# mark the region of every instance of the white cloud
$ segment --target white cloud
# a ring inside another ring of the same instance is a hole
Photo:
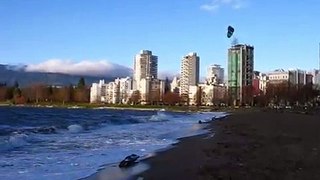
[[[174,71],[159,71],[158,76],[158,78],[164,80],[168,77],[169,80],[171,80],[175,77],[180,77],[180,73],[178,73]]]
[[[70,60],[55,59],[51,59],[44,62],[37,64],[31,64],[26,66],[25,70],[31,72],[42,72],[61,73],[74,75],[78,75],[101,76],[105,76],[103,77],[110,76],[115,77],[117,76],[122,77],[131,75],[132,71],[130,68],[120,65],[108,62],[109,61],[104,60],[96,61],[86,60],[79,62],[74,62]]]
[[[207,4],[203,4],[200,8],[207,11],[217,11],[219,8],[224,7],[228,7],[234,9],[240,9],[246,6],[246,0],[212,0],[211,2]]]
[[[213,4],[205,4],[200,7],[202,9],[208,11],[213,11],[217,10],[220,6],[221,5],[215,4],[211,3]]]

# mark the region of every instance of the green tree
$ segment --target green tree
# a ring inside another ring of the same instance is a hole
[[[196,94],[195,93],[196,99],[196,106],[201,106],[202,104],[202,93],[203,91],[201,87],[198,87]]]
[[[14,91],[14,96],[16,96],[20,97],[22,92],[21,92],[20,88],[15,88]]]
[[[54,93],[53,88],[52,86],[48,86],[47,89],[48,99],[49,97],[50,102],[52,102],[53,97]]]
[[[21,91],[19,87],[19,85],[18,81],[15,81],[14,84],[13,96],[17,96],[20,97],[22,92]]]
[[[163,98],[163,102],[164,104],[173,106],[180,102],[180,97],[178,93],[168,92],[165,94],[164,94]]]
[[[86,88],[85,87],[85,80],[82,76],[79,80],[77,87],[80,89]]]
[[[139,104],[141,100],[141,95],[139,90],[137,90],[133,92],[131,96],[130,101],[133,105]]]
[[[166,93],[170,92],[170,82],[168,78],[169,77],[166,77],[165,82],[165,88],[164,93]]]
[[[9,87],[8,89],[7,87],[5,98],[6,100],[10,100],[13,99],[14,93],[14,88],[13,87]]]
[[[19,88],[19,84],[18,81],[15,81],[14,84],[14,88]]]
[[[74,101],[74,88],[72,84],[70,84],[69,87],[66,88],[67,92],[66,101],[70,102]]]

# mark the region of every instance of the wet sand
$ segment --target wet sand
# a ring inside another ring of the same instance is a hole
[[[222,120],[217,120],[209,125],[210,130],[209,134],[185,138],[180,141],[175,147],[167,151],[158,153],[156,156],[146,160],[143,162],[149,164],[151,168],[132,179],[157,180],[155,179],[167,180],[174,179],[192,180],[233,179],[237,180],[248,179],[258,180],[265,179],[279,179],[283,180],[304,179],[320,179],[320,114],[309,115],[305,114],[274,112],[238,112]]]

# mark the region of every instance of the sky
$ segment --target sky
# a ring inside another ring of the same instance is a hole
[[[266,72],[280,68],[298,68],[308,70],[319,67],[320,17],[320,0],[312,0],[295,1],[289,0],[185,0],[84,0],[0,0],[0,64],[27,64],[30,70],[39,71],[57,71],[58,67],[67,66],[75,69],[86,68],[86,64],[90,64],[90,70],[94,71],[94,67],[111,66],[111,68],[126,67],[132,68],[134,55],[143,49],[151,50],[158,58],[159,71],[163,73],[179,73],[181,58],[190,52],[197,52],[200,57],[200,72],[203,77],[206,73],[206,67],[211,64],[219,64],[226,68],[227,62],[227,50],[231,44],[231,39],[226,38],[226,29],[230,25],[236,29],[234,35],[240,43],[253,45],[255,49],[255,70]]]

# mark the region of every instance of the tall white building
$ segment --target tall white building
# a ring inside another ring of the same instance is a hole
[[[207,68],[207,82],[210,84],[223,84],[224,82],[224,68],[223,68],[219,65],[215,64],[210,66]]]
[[[114,82],[108,82],[110,83],[106,84],[106,91],[105,96],[101,96],[101,102],[112,104],[118,104],[119,102],[119,84]]]
[[[104,80],[100,80],[99,83],[93,83],[91,87],[90,94],[90,102],[93,103],[100,102],[113,104],[117,104],[122,103],[126,104],[131,96],[132,92],[132,80],[129,76],[125,78],[119,78],[115,79],[115,81],[107,83],[104,82]]]
[[[198,55],[197,57],[197,53],[193,53],[195,52],[191,53],[190,53],[184,57],[183,58],[181,62],[181,67],[180,86],[180,95],[183,97],[188,97],[189,95],[189,90],[190,86],[196,86],[199,82],[199,63],[200,59]]]
[[[132,79],[129,77],[125,77],[127,78],[117,78],[115,81],[115,85],[116,83],[119,87],[119,93],[118,97],[119,97],[118,103],[126,104],[129,100],[130,96],[131,98],[132,90]]]
[[[90,89],[90,103],[94,103],[99,102],[101,101],[101,97],[102,95],[104,96],[106,91],[105,90],[105,82],[104,80],[100,80],[99,83],[93,83]]]
[[[135,90],[139,90],[141,85],[141,80],[144,79],[157,79],[158,75],[158,57],[153,55],[152,56],[152,51],[146,50],[141,50],[140,53],[135,56],[134,61],[133,83],[133,89]]]
[[[162,99],[162,96],[164,92],[164,82],[161,82],[163,81],[157,79],[158,77],[158,57],[153,55],[152,51],[146,50],[142,50],[140,53],[135,56],[134,63],[133,85],[133,89],[134,91],[138,90],[140,93],[141,98],[140,100],[142,104],[157,103]]]

